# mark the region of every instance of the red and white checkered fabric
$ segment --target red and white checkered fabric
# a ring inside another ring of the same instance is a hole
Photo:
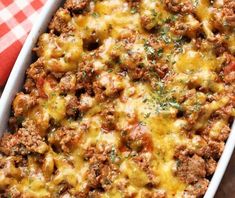
[[[0,86],[4,84],[13,66],[18,55],[27,36],[31,29],[33,24],[37,22],[37,18],[40,12],[42,7],[47,0],[0,0]]]

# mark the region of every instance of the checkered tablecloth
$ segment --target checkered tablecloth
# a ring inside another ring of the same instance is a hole
[[[27,36],[31,29],[33,24],[37,22],[37,18],[40,12],[42,7],[47,0],[0,0],[0,87],[4,84],[13,66],[18,55]]]

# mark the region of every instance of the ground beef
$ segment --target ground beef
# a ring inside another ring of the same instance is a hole
[[[39,135],[40,133],[38,129],[35,124],[31,121],[30,120],[26,120],[23,124],[23,128],[20,128],[15,134],[11,134],[5,133],[0,141],[0,152],[4,153],[6,155],[15,155],[19,154],[22,155],[26,155],[30,153],[43,153],[47,150],[47,146],[42,137]]]
[[[116,128],[116,119],[117,119],[115,115],[115,110],[113,106],[108,106],[108,107],[104,109],[101,113],[101,115],[103,119],[104,120],[102,124],[102,128],[106,130],[104,131],[108,131],[113,130]]]
[[[79,68],[76,74],[76,89],[79,93],[80,90],[85,90],[86,92],[87,93],[91,95],[93,94],[93,90],[92,83],[94,79],[95,75],[95,73],[93,67],[93,63],[89,61],[84,61],[80,63],[79,62],[78,68]]]
[[[218,141],[226,141],[228,137],[231,130],[229,126],[227,125],[225,126],[221,129],[220,133],[216,139]]]
[[[146,77],[147,71],[147,70],[143,64],[139,61],[140,62],[136,62],[136,64],[129,67],[129,64],[130,62],[126,64],[126,63],[123,62],[121,66],[121,68],[123,69],[122,72],[123,73],[119,73],[124,76],[128,73],[129,77],[134,81],[142,80],[146,80],[145,75]],[[131,61],[130,58],[129,61]]]
[[[89,95],[86,92],[85,94],[81,94],[80,98],[78,98],[75,96],[70,97],[70,98],[67,104],[66,109],[66,114],[69,116],[75,117],[79,115],[81,115],[87,111],[93,106],[94,102],[94,98]]]
[[[181,17],[175,23],[171,28],[172,32],[176,34],[177,35],[181,36],[185,36],[187,38],[195,38],[198,33],[199,31],[200,33],[201,27],[200,22],[191,14],[189,14],[189,15]]]
[[[188,186],[185,191],[192,195],[196,195],[196,197],[200,197],[204,194],[206,190],[208,185],[208,181],[205,176],[211,176],[214,172],[216,168],[218,160],[222,153],[224,146],[224,142],[219,142],[208,140],[208,142],[201,140],[200,143],[201,147],[196,149],[197,150],[192,149],[188,149],[186,146],[182,145],[177,147],[175,153],[174,157],[176,161],[176,168],[175,172],[176,176],[180,178],[184,182],[189,185]]]
[[[186,34],[188,31],[190,27],[190,26],[186,24],[183,22],[176,22],[175,26],[174,27],[173,32],[178,35],[186,35]]]
[[[64,93],[73,92],[76,90],[76,75],[71,72],[69,72],[65,74],[60,80],[60,84],[59,84],[61,89]]]
[[[26,93],[30,93],[34,91],[35,89],[36,91],[36,85],[33,79],[29,78],[27,78],[25,84],[24,83],[24,88]]]
[[[149,30],[151,30],[157,27],[158,24],[157,21],[153,15],[142,15],[140,19],[141,19],[141,25],[144,29]]]
[[[228,51],[228,47],[226,42],[225,41],[224,37],[219,34],[215,35],[214,37],[210,38],[208,38],[208,40],[213,46],[213,52],[214,52],[216,56],[222,56],[224,52]]]
[[[192,184],[199,181],[200,179],[205,178],[206,174],[206,166],[205,162],[202,158],[195,154],[192,157],[183,155],[179,156],[177,163],[177,167],[176,176],[178,176],[180,179],[188,184]]]
[[[121,135],[122,139],[121,138],[122,143],[120,149],[123,151],[127,150],[131,151],[140,152],[146,152],[153,151],[153,141],[151,135],[146,127],[140,124],[133,124],[135,125],[131,125],[126,129],[124,129]]]
[[[144,76],[147,71],[143,63],[143,57],[141,53],[137,52],[133,52],[126,47],[127,52],[124,57],[123,55],[120,59],[120,66],[124,71],[128,71],[128,73],[131,79],[136,81],[137,80],[143,79]]]
[[[166,198],[167,196],[165,191],[163,190],[158,190],[154,191],[147,191],[143,193],[142,194],[143,197],[146,198]]]
[[[80,104],[78,98],[76,96],[72,96],[74,97],[71,97],[67,104],[66,109],[66,115],[74,117],[77,115],[78,115],[79,111],[79,106]]]
[[[146,186],[151,189],[152,188],[156,188],[159,184],[160,180],[156,175],[152,169],[151,165],[151,161],[152,155],[151,155],[148,153],[142,153],[137,156],[134,156],[133,159],[138,166],[147,174],[149,181],[149,182]],[[165,193],[163,192],[161,192],[161,195],[165,195]]]
[[[164,0],[164,2],[166,6],[167,9],[172,12],[177,13],[193,13],[193,6],[191,2],[190,1],[182,2],[180,1],[182,0]]]
[[[128,2],[129,6],[133,9],[138,9],[139,7],[139,3],[142,1],[140,0],[124,0]]]
[[[84,124],[80,129],[75,129],[67,127],[62,127],[58,129],[54,132],[50,134],[49,135],[48,140],[50,144],[54,145],[54,149],[55,147],[58,151],[69,152],[77,145],[83,133],[84,132],[88,129],[87,128]]]
[[[221,141],[225,141],[228,137],[230,132],[230,127],[227,125],[226,125],[220,130],[219,134],[213,135],[210,134],[211,128],[212,130],[213,125],[217,123],[217,121],[216,119],[214,123],[212,120],[212,123],[207,126],[202,132],[201,135],[205,137],[209,137],[209,135],[211,139],[219,142]]]
[[[230,83],[234,83],[235,81],[235,58],[233,57],[234,60],[230,61],[224,68],[224,73],[225,77],[224,78],[225,82]]]
[[[102,145],[98,147],[96,146],[92,146],[88,148],[85,152],[84,157],[84,159],[88,161],[89,165],[89,169],[87,173],[88,184],[88,188],[96,191],[97,190],[104,189],[105,191],[109,189],[110,188],[113,181],[116,177],[118,172],[118,166],[113,162],[115,162],[113,154],[113,149],[111,146],[107,145]]]
[[[133,52],[128,49],[128,46],[126,46],[127,54],[124,55],[126,56],[121,57],[121,64],[121,68],[131,70],[136,68],[136,65],[138,65],[142,63],[143,59],[142,54],[138,52]]]
[[[4,193],[1,193],[0,191],[0,197],[3,198],[10,198],[8,197],[14,198],[18,198],[23,197],[23,194],[22,193],[17,190],[19,189],[13,188],[9,189],[6,189]]]
[[[53,32],[55,31],[57,33],[64,33],[68,32],[73,28],[69,27],[69,24],[68,24],[71,19],[70,12],[66,9],[60,8],[55,14],[52,20],[49,25],[49,29],[53,31]]]
[[[144,77],[147,71],[142,67],[137,66],[135,69],[131,70],[129,70],[129,74],[132,79],[136,81],[137,80],[144,79]]]
[[[212,115],[213,118],[218,118],[226,120],[230,120],[230,116],[232,113],[233,109],[235,106],[235,97],[234,92],[235,91],[231,90],[230,89],[231,93],[227,93],[225,94],[229,97],[229,101],[226,105],[219,109],[215,111]],[[225,135],[227,134],[222,134]]]
[[[217,164],[217,162],[211,157],[208,159],[206,159],[206,171],[208,176],[212,175],[215,171]]]
[[[231,130],[229,126],[230,125],[225,125],[220,131],[218,135],[216,137],[212,137],[212,139],[219,142],[222,141],[226,141],[228,137]]]
[[[64,8],[68,9],[72,11],[80,11],[86,8],[86,7],[90,1],[91,0],[67,0],[64,5]]]
[[[235,81],[235,71],[232,72],[226,75],[224,79],[226,83],[234,83]]]
[[[214,27],[221,32],[227,31],[228,30],[232,30],[235,26],[235,2],[232,0],[224,0],[223,6],[218,8],[214,8],[213,13],[213,18],[214,16],[213,23]]]
[[[135,81],[140,80],[146,80],[145,77],[147,75],[148,71],[146,67],[143,62],[144,62],[145,57],[142,53],[133,50],[133,43],[135,42],[136,38],[138,38],[135,32],[129,31],[128,31],[121,36],[122,41],[120,44],[126,52],[121,55],[121,50],[119,49],[112,49],[111,53],[111,57],[114,61],[119,63],[120,67],[123,71],[123,72],[127,72],[131,79]],[[152,50],[158,51],[154,49],[149,45],[145,45],[145,48],[147,52],[146,54],[150,60],[155,59],[155,54]],[[151,48],[149,52],[147,48]]]
[[[224,149],[224,143],[223,141],[219,142],[210,140],[208,143],[208,151],[209,157],[213,157],[211,158],[218,160],[222,154],[222,153]]]
[[[19,125],[21,125],[24,119],[24,117],[17,117],[19,118],[14,117],[10,117],[9,120],[8,125],[9,123],[9,129],[10,131],[14,132],[18,131],[19,127]]]
[[[46,98],[47,97],[43,89],[43,86],[45,81],[44,79],[46,78],[47,74],[46,69],[45,71],[43,60],[39,58],[37,61],[30,65],[29,69],[27,71],[27,77],[29,78],[35,83],[37,90],[34,91],[39,92],[34,94],[36,95],[40,95],[38,96],[42,97]]]
[[[167,64],[162,64],[158,63],[154,66],[154,70],[155,70],[157,74],[161,79],[165,77],[169,70],[169,68]]]
[[[207,179],[200,179],[200,180],[193,184],[188,186],[185,191],[186,191],[187,194],[191,197],[191,196],[195,196],[197,198],[201,198],[205,193],[207,189],[209,182]]]
[[[223,142],[219,142],[211,140],[207,141],[209,142],[205,142],[205,144],[199,148],[195,150],[190,150],[189,152],[193,154],[195,153],[200,156],[206,159],[210,158],[211,157],[216,160],[219,158],[222,153],[224,147],[224,143]]]
[[[42,59],[39,58],[37,61],[30,65],[29,69],[27,71],[27,77],[29,77],[34,80],[36,81],[37,80],[40,78],[45,78],[47,74],[44,68],[44,64]]]
[[[15,100],[14,98],[13,106],[14,116],[18,117],[19,116],[23,115],[26,111],[27,113],[29,109],[33,107],[37,104],[37,99],[35,97],[28,94],[23,94],[25,93],[21,92],[17,94]]]
[[[93,90],[95,94],[95,98],[99,101],[103,101],[106,99],[111,98],[115,98],[119,96],[121,92],[124,88],[123,80],[121,76],[119,75],[114,75],[107,73],[103,73],[105,74],[100,75],[98,79],[93,83]]]
[[[225,24],[233,28],[235,27],[235,1],[233,0],[224,0],[224,6],[222,10],[222,15],[224,16],[224,20],[225,20],[227,24]]]
[[[99,85],[101,84],[97,81],[93,83],[93,92],[94,90],[96,100],[100,101],[104,101],[106,99],[106,95],[104,93],[105,89],[106,88],[101,85]]]

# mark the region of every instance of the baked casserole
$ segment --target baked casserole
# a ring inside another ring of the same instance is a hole
[[[0,197],[23,198],[123,198],[196,198],[204,195],[223,150],[235,113],[235,0],[73,0],[67,0],[63,6],[57,10],[48,27],[48,32],[41,35],[34,50],[38,58],[28,67],[23,91],[17,94],[12,105],[12,112],[9,122],[9,128],[0,141]]]

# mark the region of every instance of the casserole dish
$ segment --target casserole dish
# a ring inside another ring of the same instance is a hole
[[[54,13],[63,2],[64,1],[56,1],[56,5],[53,1],[48,1],[43,10],[40,18],[33,28],[26,41],[17,60],[7,83],[0,102],[0,124],[1,122],[0,129],[1,135],[7,127],[7,121],[9,118],[11,106],[14,97],[16,93],[20,91],[24,80],[24,75],[28,66],[29,66],[33,59],[32,54],[32,50],[34,47],[39,35],[45,31],[51,18]],[[204,197],[209,198],[213,197],[217,189],[220,182],[225,171],[234,148],[235,142],[235,130],[233,125],[228,139],[222,155],[219,161],[215,172],[211,180],[208,188],[206,193]],[[147,48],[151,53],[152,48]]]

